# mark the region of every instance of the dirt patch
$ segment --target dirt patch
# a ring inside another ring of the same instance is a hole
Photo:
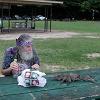
[[[52,65],[44,63],[42,63],[40,69],[42,71],[47,73],[48,72],[59,72],[63,71],[61,72],[66,71],[71,71],[78,70],[89,69],[90,67],[89,66],[79,67],[73,67],[75,66],[71,67],[73,66],[68,66],[56,65]]]
[[[38,33],[27,33],[31,36],[33,37],[31,38],[45,38],[43,39],[48,38],[69,38],[75,35],[79,35],[79,33],[71,32],[64,32],[56,31],[52,31],[52,32]],[[0,34],[0,40],[14,40],[20,36],[21,34],[21,33],[17,34],[13,33],[15,34],[11,33],[9,34],[10,33],[6,34]],[[22,33],[22,34],[23,34],[24,33]]]
[[[48,32],[38,31],[38,32],[36,31],[32,32],[27,32],[29,31],[25,32],[20,33],[22,32],[10,33],[1,33],[0,36],[0,40],[14,40],[20,36],[21,34],[26,33],[27,35],[27,33],[33,38],[44,38],[42,39],[51,38],[70,38],[77,35],[78,36],[79,36],[83,33],[72,32],[65,32],[67,31],[63,32],[58,30],[52,30],[52,32]],[[86,35],[81,37],[90,38],[100,38],[100,37],[96,36],[92,36],[92,33],[84,33]]]
[[[57,65],[44,64],[41,64],[41,66],[40,70],[44,72],[57,72],[67,70],[67,68],[65,66]]]
[[[100,53],[93,53],[89,54],[86,54],[87,58],[91,59],[100,58]]]
[[[100,38],[99,36],[83,36],[86,38]]]

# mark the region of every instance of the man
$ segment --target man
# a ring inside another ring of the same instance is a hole
[[[29,35],[25,34],[23,34],[17,39],[16,40],[16,47],[11,47],[7,49],[5,53],[3,65],[2,69],[2,73],[5,75],[9,75],[13,73],[14,72],[19,71],[20,68],[20,71],[24,71],[22,70],[30,68],[35,69],[39,69],[39,59],[37,55],[35,50],[34,49],[32,45],[32,39]],[[18,60],[15,62],[14,59]]]

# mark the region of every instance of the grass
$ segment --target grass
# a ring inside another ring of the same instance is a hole
[[[98,21],[67,21],[69,22],[65,21],[52,21],[52,29],[56,30],[69,31],[78,32],[82,32],[82,33],[86,32],[89,33],[87,32],[92,33],[100,33],[100,22]],[[46,22],[42,21],[36,21],[36,25],[35,23],[36,27],[34,28],[39,29],[44,29],[44,23]],[[4,21],[4,27],[7,28],[8,27],[7,23],[8,25],[8,21]],[[12,22],[15,22],[15,20],[13,20],[13,21],[12,20],[10,24],[12,28]],[[25,22],[25,20],[21,20],[23,21],[19,21],[21,22]],[[18,23],[18,20],[17,21]]]
[[[84,35],[100,36],[100,22],[94,21],[77,21],[69,22],[53,21],[52,24],[52,29],[57,30],[64,31],[68,31],[79,32],[82,34],[79,36],[75,36],[71,38],[59,39],[35,39],[35,45],[40,58],[41,65],[44,66],[45,66],[45,64],[53,66],[54,65],[60,66],[60,68],[65,69],[77,69],[91,67],[99,67],[100,65],[100,58],[90,59],[89,60],[86,56],[86,54],[91,53],[99,52],[100,54],[100,39],[94,38],[84,38],[83,35],[86,36]],[[0,56],[1,62],[3,59],[4,49],[10,46],[14,46],[15,45],[15,41],[0,41]],[[40,29],[43,28],[44,22],[42,21],[37,21],[36,24],[36,29]],[[50,71],[51,69],[52,68],[47,69]],[[87,34],[87,33],[91,33],[92,34]],[[5,24],[6,26],[6,21]]]
[[[93,59],[89,59],[84,55],[88,53],[100,52],[100,40],[98,39],[94,39],[80,38],[76,37],[78,38],[73,38],[57,39],[36,39],[34,40],[36,49],[37,49],[38,54],[40,58],[41,65],[45,64],[50,65],[57,65],[66,69],[75,69],[86,68],[87,66],[93,68],[91,67],[95,68],[93,67],[99,67],[100,65],[100,58]],[[4,53],[4,49],[10,46],[14,46],[15,45],[14,41],[0,41],[0,45],[2,45],[0,49],[0,59],[2,60],[3,57],[2,57]],[[50,72],[50,67],[49,70]]]
[[[41,62],[51,64],[55,64],[65,66],[69,68],[70,69],[76,67],[76,68],[79,67],[84,67],[89,66],[93,67],[100,66],[100,63],[98,59],[92,59],[94,60],[87,59],[87,56],[86,58],[85,54],[90,53],[96,52],[100,52],[100,43],[99,39],[92,39],[76,38],[70,38],[68,39],[56,39],[42,40],[40,43],[39,39],[36,44],[37,44],[36,47],[37,45],[38,52],[41,58]]]
[[[89,33],[87,32],[92,33],[100,33],[100,22],[98,21],[73,21],[71,22],[67,21],[69,22],[63,21],[52,21],[52,29],[56,30],[69,31],[78,32],[82,32],[82,33],[86,32]],[[41,22],[37,21],[39,22],[36,22],[36,28],[38,28],[42,27],[43,29],[43,24],[45,23]]]

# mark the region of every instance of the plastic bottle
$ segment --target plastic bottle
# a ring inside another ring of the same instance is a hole
[[[17,78],[19,74],[19,69],[18,67],[18,71],[14,70],[12,71],[13,75],[13,78]],[[14,59],[13,63],[17,64],[17,59]]]

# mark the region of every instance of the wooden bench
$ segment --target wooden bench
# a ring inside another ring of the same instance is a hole
[[[38,87],[35,87],[25,88],[17,85],[17,80],[13,78],[10,76],[11,77],[0,78],[0,100],[99,100],[100,96],[100,68],[95,68],[97,69],[80,70],[76,71],[72,71],[62,72],[63,73],[76,73],[82,75],[91,75],[96,81],[96,83],[95,83],[80,81],[73,82],[69,84],[64,84],[58,81],[53,80],[53,76],[58,73],[47,74],[46,76],[47,82],[46,86],[42,88]]]

